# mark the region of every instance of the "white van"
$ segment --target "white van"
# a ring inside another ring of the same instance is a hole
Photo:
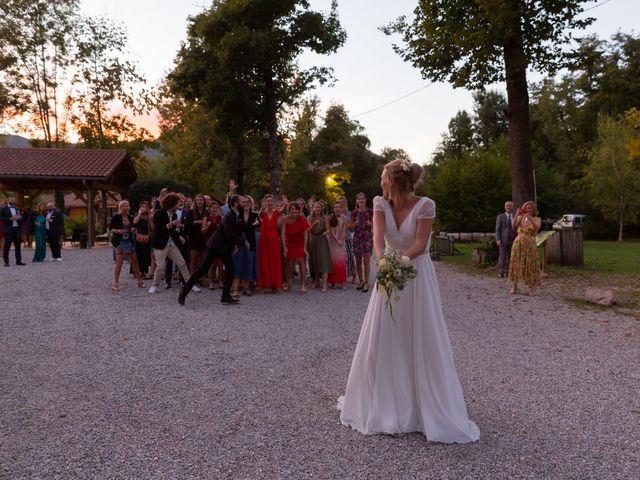
[[[564,214],[562,218],[557,221],[553,224],[553,230],[560,230],[566,228],[582,228],[587,216],[583,214]]]

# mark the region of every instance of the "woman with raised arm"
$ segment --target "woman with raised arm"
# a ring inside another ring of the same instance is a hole
[[[435,214],[435,203],[429,198],[415,196],[413,192],[423,173],[422,167],[405,159],[397,159],[385,165],[381,178],[383,196],[374,198],[373,236],[375,256],[380,262],[385,252],[396,251],[407,257],[417,272],[393,302],[393,317],[385,305],[387,298],[383,291],[373,288],[356,348],[344,396],[338,400],[342,423],[364,434],[390,434],[412,432],[422,432],[428,440],[447,443],[463,443],[479,440],[479,429],[468,417],[461,386],[455,369],[451,347],[443,314],[438,284],[433,265],[428,254],[429,241]]]
[[[529,288],[529,295],[535,295],[535,288],[540,284],[540,264],[535,237],[541,227],[541,218],[538,216],[535,204],[531,201],[526,201],[518,211],[513,222],[513,227],[517,234],[512,246],[508,275],[508,279],[513,285],[510,291],[511,295],[517,293],[518,284],[522,279]]]

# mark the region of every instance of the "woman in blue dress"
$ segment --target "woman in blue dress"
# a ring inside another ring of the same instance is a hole
[[[251,284],[257,282],[256,255],[257,247],[256,230],[259,225],[258,215],[254,210],[253,199],[248,195],[243,197],[242,202],[242,208],[239,221],[242,231],[242,242],[234,256],[235,276],[232,288],[232,296],[238,297],[238,290],[240,287],[245,295],[252,295]]]
[[[43,262],[46,257],[46,211],[44,203],[39,203],[34,214],[34,224],[35,252],[32,262]]]

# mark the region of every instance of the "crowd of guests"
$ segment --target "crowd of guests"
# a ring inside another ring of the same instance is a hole
[[[10,252],[12,245],[14,248],[16,265],[21,266],[27,265],[22,261],[22,243],[30,248],[35,244],[34,255],[31,262],[43,262],[46,258],[46,244],[49,243],[51,254],[50,261],[62,262],[61,253],[61,242],[64,235],[64,214],[56,208],[53,203],[38,203],[34,210],[27,208],[23,210],[17,206],[14,197],[8,197],[6,202],[0,202],[0,247],[3,253],[4,267],[10,267]]]
[[[156,293],[162,288],[171,288],[175,278],[181,282],[179,301],[182,305],[190,291],[198,291],[202,288],[222,289],[222,303],[238,303],[241,294],[249,296],[258,291],[267,293],[296,290],[304,295],[310,287],[325,292],[330,288],[346,289],[349,283],[357,284],[357,289],[367,293],[369,289],[368,280],[373,243],[372,232],[373,213],[364,194],[360,192],[355,199],[355,208],[350,209],[346,197],[340,197],[332,206],[316,198],[289,200],[284,196],[277,198],[270,194],[263,196],[258,207],[251,196],[229,193],[224,203],[208,195],[198,194],[192,198],[162,190],[159,196],[139,205],[139,210],[132,215],[127,199],[118,203],[118,212],[111,220],[110,231],[115,253],[115,264],[113,290],[119,291],[121,270],[124,258],[129,256],[132,273],[140,287],[145,287],[144,279],[152,280],[148,293]]]

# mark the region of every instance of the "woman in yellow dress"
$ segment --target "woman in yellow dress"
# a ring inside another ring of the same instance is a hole
[[[529,288],[529,295],[533,295],[535,287],[539,285],[540,281],[540,265],[535,238],[541,226],[541,220],[538,216],[535,204],[531,201],[526,201],[518,211],[516,217],[513,221],[513,227],[517,232],[517,236],[512,247],[509,267],[508,278],[513,285],[509,293],[513,294],[517,293],[518,284],[522,279]]]

